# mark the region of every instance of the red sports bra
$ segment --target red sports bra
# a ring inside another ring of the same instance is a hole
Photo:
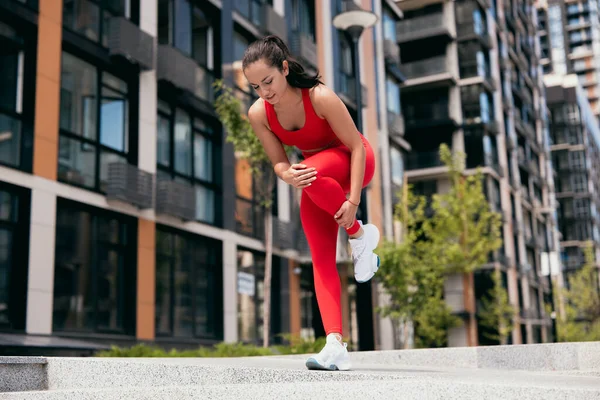
[[[295,146],[303,152],[329,147],[333,147],[341,145],[342,143],[332,129],[326,119],[320,118],[315,111],[310,100],[309,89],[302,88],[302,92],[303,106],[305,114],[305,122],[304,126],[297,130],[291,131],[286,130],[280,125],[275,111],[272,105],[266,101],[264,101],[267,119],[271,130],[280,140],[283,143],[290,146]]]

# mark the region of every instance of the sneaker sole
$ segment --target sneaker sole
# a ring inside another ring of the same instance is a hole
[[[356,276],[355,275],[355,280],[359,283],[363,283],[367,282],[372,279],[375,274],[378,270],[380,265],[380,258],[377,254],[373,254],[371,274],[365,279],[364,280],[356,278]]]
[[[317,360],[313,358],[309,358],[306,362],[306,367],[310,370],[331,371],[346,371],[350,369],[350,367],[348,366],[341,366],[341,368],[334,364],[333,364],[328,367],[323,366],[317,362]]]

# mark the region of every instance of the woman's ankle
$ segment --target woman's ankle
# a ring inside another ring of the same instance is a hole
[[[351,239],[355,239],[360,237],[364,234],[364,230],[363,230],[362,226],[361,226],[358,231],[353,234],[349,235],[350,240]]]
[[[329,335],[333,335],[338,341],[341,345],[343,342],[343,336],[339,333],[332,333],[334,332],[330,333]]]

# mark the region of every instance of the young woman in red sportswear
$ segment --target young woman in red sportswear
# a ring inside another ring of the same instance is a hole
[[[249,109],[248,116],[253,129],[263,145],[278,177],[293,187],[302,189],[300,208],[301,221],[312,255],[315,289],[320,311],[327,337],[326,347],[317,355],[308,359],[306,364],[309,369],[346,370],[351,367],[346,346],[342,339],[341,287],[336,265],[336,248],[339,227],[343,227],[349,235],[356,281],[363,282],[370,280],[379,267],[379,257],[372,251],[377,247],[380,235],[377,227],[357,221],[356,214],[361,197],[361,191],[372,179],[375,169],[374,153],[367,139],[359,133],[345,105],[334,92],[322,83],[318,74],[310,75],[293,58],[284,42],[276,36],[268,36],[252,43],[244,54],[242,66],[246,78],[260,97]],[[291,165],[282,144],[295,146],[302,152],[304,162]]]

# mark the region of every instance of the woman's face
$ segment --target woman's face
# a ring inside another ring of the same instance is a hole
[[[271,104],[276,104],[287,89],[288,84],[286,78],[289,72],[287,60],[283,62],[283,71],[270,66],[263,60],[259,60],[247,66],[244,72],[245,75],[250,84],[261,98]]]

